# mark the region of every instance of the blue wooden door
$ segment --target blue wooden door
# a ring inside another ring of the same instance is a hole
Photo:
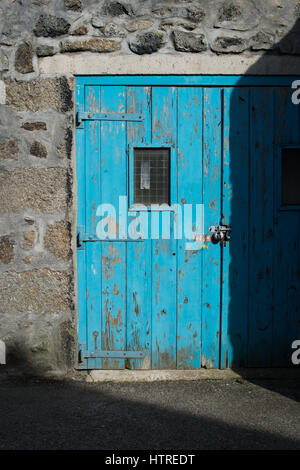
[[[300,251],[299,241],[300,215],[300,188],[299,184],[300,164],[300,135],[299,106],[295,106],[291,101],[292,91],[291,86],[248,86],[223,89],[223,170],[222,179],[222,220],[232,227],[232,238],[227,248],[222,248],[222,288],[221,345],[220,366],[274,367],[292,366],[292,342],[300,336],[300,299],[299,295]],[[239,85],[243,85],[246,79],[240,79]]]
[[[77,134],[78,240],[79,368],[87,369],[146,369],[290,365],[290,344],[299,332],[299,206],[295,187],[289,194],[290,185],[286,182],[297,169],[296,149],[300,142],[298,108],[292,105],[289,87],[243,86],[243,80],[235,86],[194,86],[165,84],[161,86],[144,77],[144,84],[131,85],[128,77],[120,84],[89,84],[89,78],[77,85]],[[184,211],[188,205],[194,206],[202,204],[204,215],[204,233],[208,235],[210,226],[227,225],[232,228],[231,241],[226,243],[200,242],[188,250],[186,233],[178,234],[178,217],[194,219]],[[103,204],[109,205],[106,215],[110,227],[115,228],[114,240],[98,234],[99,224],[103,218]],[[150,203],[166,203],[153,211],[149,211]],[[143,208],[136,204],[147,193]],[[165,234],[163,220],[170,221]],[[174,204],[183,211],[174,211]]]

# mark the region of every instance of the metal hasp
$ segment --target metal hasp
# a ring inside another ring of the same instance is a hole
[[[227,225],[213,225],[209,227],[209,232],[212,233],[211,239],[212,243],[216,244],[220,242],[225,244],[228,241],[230,241],[231,227]]]
[[[91,358],[103,358],[126,359],[142,359],[145,357],[145,353],[141,351],[108,351],[102,350],[92,351],[84,350],[80,350],[79,353],[79,362],[83,362],[86,359]]]
[[[131,113],[94,113],[81,111],[77,110],[76,115],[76,126],[79,128],[84,128],[84,121],[90,120],[97,121],[123,121],[140,122],[144,120],[143,114]]]

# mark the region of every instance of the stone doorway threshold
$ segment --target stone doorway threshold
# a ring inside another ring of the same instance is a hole
[[[86,377],[86,382],[144,382],[167,381],[184,381],[207,380],[249,380],[260,379],[287,380],[300,379],[300,367],[296,368],[274,369],[266,369],[262,368],[258,369],[241,369],[237,370],[227,369],[222,370],[218,369],[182,370],[126,370],[93,370],[89,371]]]

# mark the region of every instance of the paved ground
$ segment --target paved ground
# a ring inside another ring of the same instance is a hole
[[[36,379],[13,378],[0,374],[0,449],[91,449],[124,450],[143,449],[152,450],[241,449],[300,449],[300,380],[277,381],[273,380],[250,382],[242,380],[206,380],[186,382],[120,383],[88,383],[71,380],[55,381]]]

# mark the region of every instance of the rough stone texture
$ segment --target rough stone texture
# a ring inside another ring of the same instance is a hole
[[[30,154],[36,157],[41,158],[46,158],[48,154],[47,151],[46,147],[41,143],[37,141],[33,142],[30,148]]]
[[[180,27],[185,29],[189,31],[191,31],[198,27],[198,24],[196,23],[184,20],[168,19],[166,19],[161,21],[160,25],[160,29],[167,31],[171,30],[177,27]]]
[[[172,13],[172,9],[171,8],[161,7],[162,8],[157,8],[152,10],[152,14],[153,12],[154,16],[156,16],[160,17],[173,16]],[[173,10],[174,17],[175,16],[177,16],[177,11],[175,11]],[[187,14],[183,15],[186,16],[186,15]]]
[[[203,34],[197,35],[193,33],[189,33],[181,31],[173,31],[174,46],[177,51],[186,52],[201,52],[207,50],[207,46],[205,38]]]
[[[205,11],[201,8],[193,7],[189,7],[191,8],[187,8],[187,12],[186,17],[191,20],[195,22],[200,22],[204,19],[205,15]]]
[[[128,3],[119,2],[115,1],[106,1],[103,6],[101,11],[103,15],[109,16],[116,17],[124,15],[131,15],[133,14],[133,10],[130,4]]]
[[[71,110],[73,106],[71,84],[64,76],[60,78],[46,79],[37,78],[28,82],[17,82],[14,80],[6,80],[6,104],[20,110],[38,111],[45,109],[53,109],[59,112],[65,112]]]
[[[30,217],[26,216],[25,218],[24,216],[24,220],[27,224],[31,225],[34,225],[35,221],[32,217]]]
[[[94,28],[103,28],[105,25],[104,21],[102,16],[93,16],[91,20],[91,23]]]
[[[91,40],[77,41],[66,41],[61,43],[61,52],[72,52],[85,51],[102,53],[107,52],[112,52],[120,50],[121,46],[121,43],[117,41],[106,39],[89,39]]]
[[[72,148],[73,140],[73,135],[72,130],[71,128],[67,128],[65,132],[63,140],[57,148],[57,152],[60,157],[70,159],[71,157]]]
[[[36,5],[41,6],[47,5],[52,1],[50,0],[32,0],[32,3]]]
[[[68,274],[64,272],[55,272],[49,269],[36,269],[23,272],[7,271],[0,274],[0,291],[6,292],[0,305],[0,312],[20,313],[24,312],[43,313],[50,313],[68,311],[70,307],[70,280]]]
[[[39,121],[35,122],[24,122],[21,127],[26,130],[30,131],[34,131],[47,130],[47,126],[45,122],[42,122]]]
[[[15,243],[11,236],[7,235],[3,235],[5,236],[0,236],[0,263],[4,264],[8,264],[12,262],[14,259],[14,245]]]
[[[15,58],[15,68],[17,72],[24,74],[30,73],[34,71],[32,60],[33,60],[33,52],[31,44],[25,43],[20,45],[16,51]]]
[[[293,25],[296,18],[295,11],[295,7],[298,3],[298,0],[293,1],[287,0],[284,1],[280,0],[254,0],[253,3],[259,12],[261,22],[265,23],[269,22],[273,32],[276,27],[280,26],[285,26],[288,28],[286,32],[291,29]]]
[[[41,15],[38,20],[35,26],[34,31],[35,35],[39,37],[55,37],[63,35],[68,33],[70,25],[64,18],[58,17],[51,15]]]
[[[61,260],[66,261],[70,258],[71,253],[71,249],[70,242],[71,244],[70,229],[70,225],[63,220],[56,223],[47,227],[44,239],[44,245],[46,249],[50,252],[57,258]]]
[[[6,138],[8,139],[1,140],[0,143],[0,160],[15,159],[17,159],[19,151],[19,144],[17,139],[15,138]]]
[[[28,249],[28,248],[32,248],[35,242],[36,238],[36,232],[34,231],[26,231],[28,232],[24,232],[23,248]]]
[[[82,7],[81,0],[65,0],[65,5],[67,10],[68,9],[74,11],[79,11],[79,13],[82,9]]]
[[[37,46],[36,51],[37,56],[40,57],[51,56],[55,54],[56,52],[54,46],[44,44],[40,44],[42,45]]]
[[[240,5],[237,3],[232,2],[228,2],[223,4],[219,11],[218,20],[221,23],[225,21],[235,21],[240,18],[242,13],[241,10]]]
[[[243,31],[251,29],[258,25],[260,20],[259,14],[259,10],[254,6],[252,0],[237,0],[233,1],[225,1],[221,7],[218,12],[218,16],[217,20],[213,26],[218,27],[225,29]]]
[[[0,49],[0,72],[7,71],[9,68],[9,62],[8,57],[4,52],[4,51]]]
[[[126,24],[126,29],[130,32],[134,32],[140,30],[148,29],[152,27],[153,25],[153,21],[147,20],[141,20],[137,21],[132,21]]]
[[[228,37],[223,36],[225,37],[218,37],[211,46],[212,50],[219,53],[238,53],[242,52],[247,49],[248,46],[246,41],[244,39],[236,37]]]
[[[250,38],[251,49],[254,50],[268,50],[272,48],[274,44],[274,35],[273,35],[269,33],[262,32],[258,32],[258,33]]]
[[[50,168],[46,169],[38,168],[17,168],[12,170],[0,171],[0,200],[5,201],[5,204],[0,205],[0,213],[18,213],[26,209],[30,209],[37,212],[50,213],[64,213],[67,207],[68,183],[68,177],[66,169],[60,168]]]
[[[86,35],[88,32],[87,28],[84,26],[82,26],[77,28],[71,32],[71,35],[75,36],[79,36]]]
[[[190,22],[184,21],[177,21],[176,24],[176,26],[179,26],[187,30],[193,30],[198,27],[197,23]]]
[[[121,26],[111,22],[112,23],[108,23],[104,28],[103,32],[104,36],[109,37],[125,37],[127,36],[127,32],[126,29]]]
[[[164,37],[162,33],[152,31],[152,32],[141,33],[137,35],[135,39],[134,39],[129,42],[129,46],[132,51],[137,54],[150,54],[156,52],[163,46],[164,42]]]

